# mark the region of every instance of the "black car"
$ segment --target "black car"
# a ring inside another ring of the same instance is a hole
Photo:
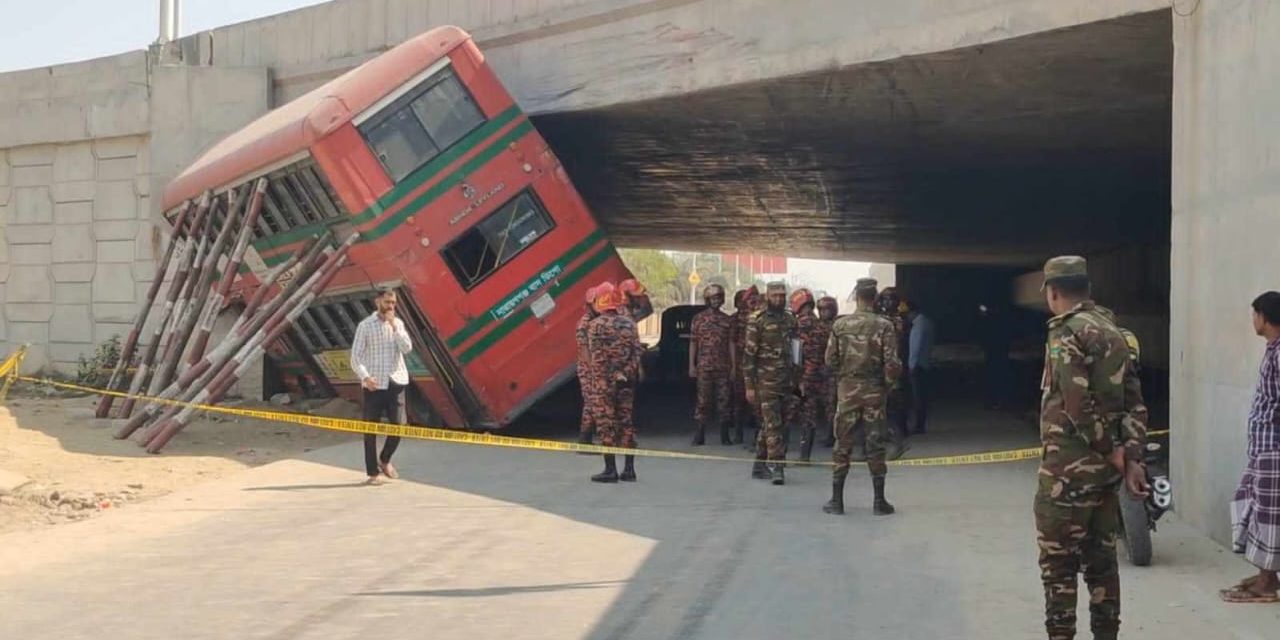
[[[702,305],[677,305],[664,310],[661,317],[660,338],[658,346],[657,378],[664,381],[682,383],[689,381],[688,372],[691,326],[694,316],[706,308]]]

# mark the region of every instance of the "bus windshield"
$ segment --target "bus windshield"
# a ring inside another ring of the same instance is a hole
[[[401,181],[419,167],[442,153],[467,134],[484,123],[485,119],[471,95],[458,79],[451,68],[446,68],[434,74],[357,127],[389,175],[396,182]]]

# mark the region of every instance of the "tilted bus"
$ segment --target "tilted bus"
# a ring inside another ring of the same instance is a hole
[[[574,330],[586,289],[603,280],[619,281],[631,276],[547,144],[501,84],[468,34],[456,27],[441,27],[413,38],[307,94],[267,114],[213,146],[167,186],[162,205],[170,220],[181,205],[208,190],[221,193],[266,175],[270,185],[238,286],[242,297],[251,294],[269,271],[327,230],[338,239],[358,230],[361,240],[350,250],[350,262],[286,337],[268,349],[270,366],[291,388],[323,388],[354,400],[361,390],[347,362],[356,325],[371,312],[376,289],[396,287],[416,349],[407,359],[412,380],[407,401],[415,420],[461,428],[496,428],[507,424],[574,374]]]

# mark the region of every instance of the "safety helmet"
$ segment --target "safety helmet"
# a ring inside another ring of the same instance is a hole
[[[746,289],[743,289],[736,292],[733,299],[733,304],[736,309],[744,309],[746,305],[746,301],[748,293]]]
[[[618,286],[618,290],[628,296],[643,296],[647,294],[645,287],[634,278],[630,278],[622,281]]]
[[[709,284],[703,291],[703,299],[708,301],[717,296],[723,298],[725,294],[724,288],[718,284]]]
[[[615,311],[622,305],[624,296],[621,291],[610,282],[603,282],[595,287],[596,297],[593,304],[596,311],[601,313],[612,310]]]
[[[895,287],[885,287],[877,296],[875,303],[875,309],[877,313],[884,315],[893,315],[897,314],[900,300],[897,291]]]
[[[792,293],[789,300],[789,305],[792,313],[799,314],[805,305],[814,304],[814,297],[811,291],[806,288],[799,288]]]
[[[820,312],[828,309],[834,312],[838,312],[838,302],[834,297],[828,296],[823,296],[817,300],[816,305],[817,310]]]

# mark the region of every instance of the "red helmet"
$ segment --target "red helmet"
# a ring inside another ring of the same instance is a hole
[[[597,287],[591,287],[586,290],[585,297],[585,304],[588,306],[592,306],[597,298]]]
[[[618,289],[620,291],[628,296],[642,296],[648,294],[644,286],[636,280],[632,278],[633,279],[626,279],[619,284]]]
[[[834,311],[838,311],[838,302],[834,297],[828,296],[824,296],[819,298],[816,304],[817,310],[822,311],[828,309]]]
[[[624,303],[624,295],[610,282],[603,282],[595,287],[594,291],[596,295],[593,305],[596,311],[601,313],[612,310],[615,311]]]
[[[793,313],[799,314],[805,305],[814,303],[814,298],[812,292],[806,288],[798,288],[791,294],[789,302],[790,308]]]

